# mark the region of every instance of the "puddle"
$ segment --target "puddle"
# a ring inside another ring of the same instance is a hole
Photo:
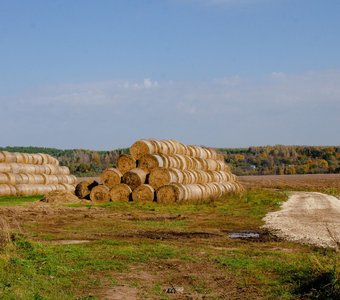
[[[66,245],[79,244],[88,243],[91,241],[89,240],[56,240],[48,242],[55,245]]]
[[[260,238],[260,234],[255,232],[233,232],[228,234],[229,238],[236,239],[247,239]]]
[[[281,240],[269,232],[265,230],[241,230],[237,231],[227,230],[223,230],[224,233],[227,234],[228,238],[232,239],[236,239],[247,240],[254,242],[263,242],[276,241]]]

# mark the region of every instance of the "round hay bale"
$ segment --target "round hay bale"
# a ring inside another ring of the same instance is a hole
[[[121,154],[123,155],[120,155],[117,161],[117,167],[120,171],[123,174],[137,167],[137,163],[135,159],[130,155],[126,154]]]
[[[132,195],[132,200],[135,202],[153,202],[155,198],[155,192],[154,188],[151,185],[145,184],[140,185],[140,186],[133,190]]]
[[[156,201],[159,203],[164,203],[166,204],[180,202],[184,200],[185,195],[184,186],[180,184],[169,184],[171,185],[166,185],[161,187],[156,190]]]
[[[74,193],[75,191],[75,187],[76,186],[65,183],[61,183],[60,185],[64,186],[66,191],[68,191]]]
[[[16,188],[15,190],[14,186],[6,184],[0,184],[0,195],[1,197],[6,196],[15,196],[16,194]]]
[[[19,184],[15,186],[17,195],[20,196],[29,196],[33,195],[38,194],[37,189],[36,191],[36,186],[32,184]]]
[[[98,182],[94,180],[84,180],[86,181],[82,181],[76,185],[75,190],[75,194],[78,198],[83,199],[90,199],[90,195],[91,191],[94,187],[98,186]]]
[[[27,154],[26,152],[25,156],[26,160],[25,158],[25,164],[33,164],[34,162],[34,156],[31,154]]]
[[[41,154],[34,154],[33,157],[33,163],[37,165],[42,165],[43,163],[43,156],[42,158]]]
[[[65,179],[65,183],[73,185],[75,185],[77,182],[78,181],[76,176],[72,175],[64,175],[66,180]]]
[[[144,155],[148,154],[152,154],[157,153],[156,144],[151,140],[138,140],[140,141],[136,141],[130,148],[130,153],[133,158],[133,159],[138,160]]]
[[[55,166],[57,171],[56,172],[55,174],[68,175],[70,175],[70,171],[68,167],[64,166]]]
[[[9,163],[15,163],[16,161],[16,157],[13,153],[6,151],[4,151],[2,152],[4,157],[5,157],[4,162]]]
[[[107,186],[103,185],[97,185],[99,186],[95,186],[91,191],[90,196],[91,201],[96,202],[109,202],[110,200],[110,190]]]
[[[109,168],[105,170],[104,170],[100,176],[101,180],[102,183],[106,186],[110,188],[111,188],[121,183],[122,174],[118,169],[114,168]]]
[[[20,173],[22,174],[15,174],[17,175],[16,178],[16,184],[27,184],[31,183],[29,181],[30,177],[25,173]]]
[[[128,202],[132,200],[131,196],[132,194],[132,189],[126,184],[122,183],[122,184],[117,185],[112,188],[111,187],[110,194],[111,201],[121,201]]]
[[[11,185],[15,185],[16,183],[16,178],[15,174],[11,173],[5,173],[5,174],[7,177],[7,184]]]
[[[168,167],[168,163],[167,159],[168,158],[163,155],[159,154],[146,154],[141,157],[138,163],[138,168],[142,169],[147,172],[151,172],[153,169],[161,167]]]
[[[20,174],[25,176],[22,177],[27,177],[28,179],[28,183],[31,184],[45,184],[45,176],[44,178],[43,174]]]
[[[14,153],[14,154],[16,157],[16,163],[25,164],[25,155],[22,153]]]
[[[0,173],[7,173],[12,172],[12,168],[10,163],[1,163],[0,166]]]
[[[124,174],[122,178],[122,183],[129,185],[132,190],[145,183],[146,183],[146,180],[148,173],[144,171],[145,170],[139,168],[135,168]]]
[[[2,173],[0,173],[0,184],[8,184],[8,176],[6,174]]]
[[[182,183],[178,181],[179,177],[176,172],[172,169],[161,168],[157,168],[153,170],[152,170],[149,176],[149,183],[154,189],[158,189],[159,187],[173,183]]]
[[[59,183],[59,178],[55,175],[50,175],[42,174],[42,176],[44,179],[44,184],[49,185],[55,185]]]

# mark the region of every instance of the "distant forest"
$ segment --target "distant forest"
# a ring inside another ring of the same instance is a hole
[[[278,145],[276,146],[269,146],[242,148],[221,148],[216,150],[224,154],[225,162],[230,165],[233,172],[237,175],[271,175],[276,174],[280,175],[287,174],[309,174],[332,173],[340,173],[340,146],[286,146]],[[51,148],[31,147],[0,147],[0,151],[36,153],[47,153],[59,159],[61,165],[68,166],[72,174],[79,176],[95,176],[101,173],[105,168],[114,166],[119,155],[123,153],[128,153],[129,149],[118,149],[110,151],[96,151],[75,149],[73,150],[63,150]]]

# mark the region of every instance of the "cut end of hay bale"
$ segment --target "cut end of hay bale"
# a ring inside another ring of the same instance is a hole
[[[118,169],[114,168],[109,168],[105,170],[104,170],[101,175],[100,177],[103,184],[108,187],[111,188],[121,183],[122,174]]]
[[[75,194],[78,198],[83,199],[90,199],[90,195],[91,191],[94,187],[98,186],[98,182],[94,180],[86,180],[77,184],[77,185],[75,188]]]
[[[137,167],[137,163],[135,159],[130,155],[126,154],[121,154],[123,155],[120,155],[117,161],[117,167],[122,174],[124,174],[129,171]]]
[[[148,173],[143,170],[139,168],[135,168],[137,169],[132,169],[132,170],[124,174],[122,178],[122,183],[124,183],[128,185],[133,190],[146,182],[146,178]]]
[[[111,201],[120,201],[127,202],[132,200],[131,196],[132,192],[132,189],[126,184],[122,183],[113,187],[110,191],[110,195]]]
[[[91,201],[96,202],[109,202],[110,200],[110,190],[107,186],[103,185],[98,185],[91,190],[90,197]]]
[[[132,200],[135,202],[153,202],[155,199],[155,191],[152,186],[145,184],[143,184],[136,188],[132,193]]]
[[[156,201],[159,203],[163,203],[168,204],[172,203],[179,202],[182,200],[182,194],[178,185],[170,184],[171,185],[166,185],[159,188],[156,192]]]
[[[140,141],[136,141],[130,148],[130,153],[133,159],[138,160],[144,155],[147,154],[151,154],[156,153],[156,149],[155,144],[153,141],[149,140],[138,140]]]
[[[167,185],[173,182],[176,182],[177,177],[174,177],[174,175],[171,169],[161,168],[154,168],[156,169],[152,170],[149,176],[149,183],[154,189],[158,189],[160,187],[164,185]]]

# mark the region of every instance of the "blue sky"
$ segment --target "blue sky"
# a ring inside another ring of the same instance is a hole
[[[186,143],[225,147],[278,144],[340,145],[340,117],[340,1],[288,0],[97,0],[26,1],[0,0],[0,123],[1,129],[0,146],[29,145],[65,148],[109,149],[128,146],[140,138],[174,138]]]

